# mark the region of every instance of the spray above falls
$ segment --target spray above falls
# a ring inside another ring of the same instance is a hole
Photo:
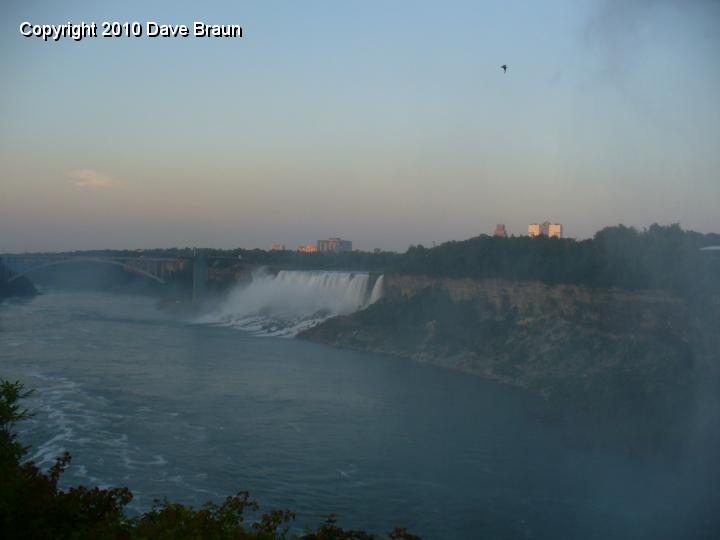
[[[216,312],[202,317],[200,322],[226,325],[261,335],[281,336],[290,337],[331,317],[351,313],[366,307],[382,296],[383,276],[376,277],[366,272],[304,271],[281,271],[275,275],[264,272],[255,273],[250,284],[234,289]]]

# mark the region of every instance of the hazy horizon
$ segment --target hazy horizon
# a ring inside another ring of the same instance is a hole
[[[404,251],[409,245],[458,240],[492,232],[496,223],[505,223],[511,234],[526,235],[528,222],[562,222],[566,237],[587,238],[603,227],[620,223],[642,229],[656,222],[704,232],[720,232],[720,108],[716,102],[720,91],[720,2],[661,0],[560,0],[529,5],[524,2],[303,2],[219,2],[207,7],[188,2],[66,3],[9,1],[1,7],[0,252],[170,247],[268,248],[274,242],[292,248],[334,235],[352,240],[355,248]],[[48,42],[19,35],[19,23],[56,24],[84,21],[133,21],[191,25],[195,21],[243,26],[243,39],[102,38]]]
[[[209,244],[201,245],[179,244],[130,246],[118,243],[114,245],[91,245],[75,248],[71,247],[63,249],[54,247],[33,249],[19,249],[13,250],[0,248],[0,256],[4,254],[41,253],[84,251],[100,251],[104,250],[117,251],[144,251],[180,249],[213,249],[228,250],[241,249],[248,250],[259,249],[269,251],[276,248],[273,244],[284,245],[286,250],[295,251],[304,244],[316,245],[316,240],[309,240],[296,245],[277,241],[267,245],[213,245]],[[405,253],[408,248],[419,245],[428,248],[438,246],[446,242],[461,241],[468,240],[483,235],[492,236],[492,231],[483,231],[474,235],[463,237],[442,239],[436,241],[411,243],[406,246],[397,248],[392,247],[382,248],[353,244],[353,251],[371,252],[376,248],[386,252]],[[580,241],[593,238],[592,234],[586,237],[578,237],[564,234],[563,238]],[[508,231],[508,237],[528,236],[527,231],[519,233]],[[720,234],[715,231],[692,231],[704,234]],[[602,227],[597,232],[607,227],[622,226],[628,225],[619,223]],[[649,227],[628,226],[641,232]],[[661,227],[675,224],[660,223]]]

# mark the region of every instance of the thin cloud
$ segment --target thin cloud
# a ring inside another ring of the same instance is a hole
[[[118,184],[111,176],[103,174],[91,169],[81,169],[66,173],[66,176],[76,181],[73,184],[78,187],[95,188],[105,188],[116,187]]]

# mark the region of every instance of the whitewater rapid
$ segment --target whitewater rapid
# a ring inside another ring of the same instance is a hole
[[[235,288],[216,311],[201,317],[198,322],[233,327],[259,335],[292,337],[304,330],[312,327],[333,316],[348,314],[365,308],[379,299],[383,291],[383,276],[378,276],[373,282],[368,272],[312,271],[293,271],[283,270],[274,275],[261,271],[255,274],[250,284]]]

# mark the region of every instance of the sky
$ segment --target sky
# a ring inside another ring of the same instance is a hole
[[[720,0],[378,1],[305,1],[145,2],[4,0],[0,8],[0,252],[187,246],[265,248],[276,242],[292,247],[335,235],[352,240],[355,248],[404,250],[410,245],[457,240],[492,232],[496,223],[505,223],[511,234],[526,234],[528,222],[562,222],[566,236],[584,238],[617,223],[639,227],[679,222],[685,229],[720,233]],[[243,38],[94,38],[54,42],[21,36],[18,26],[25,21],[37,24],[110,21],[192,25],[194,21],[242,25]]]

